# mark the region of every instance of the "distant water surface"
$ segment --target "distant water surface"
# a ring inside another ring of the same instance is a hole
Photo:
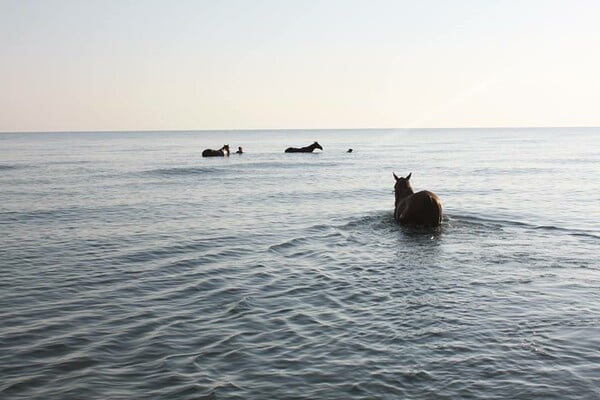
[[[510,129],[53,133],[0,134],[0,399],[348,399],[447,398],[600,399],[600,129],[555,129]],[[413,188],[436,191],[444,204],[445,218],[440,230],[425,231],[398,226],[393,220],[393,172],[412,175]],[[218,148],[227,143],[234,149],[241,145],[247,153],[226,158],[201,158],[203,148]],[[285,147],[307,145],[318,139],[325,151],[312,154],[283,154]]]

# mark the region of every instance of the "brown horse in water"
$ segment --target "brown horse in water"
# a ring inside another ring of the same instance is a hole
[[[412,225],[430,227],[436,227],[440,225],[442,221],[442,206],[440,200],[436,194],[429,191],[422,191],[414,193],[409,181],[412,173],[405,177],[398,177],[393,173],[396,182],[394,187],[395,193],[395,208],[394,217],[398,222]]]
[[[290,147],[285,150],[285,153],[308,152],[312,152],[316,149],[324,150],[323,149],[322,147],[316,140],[312,145],[300,148],[298,148]]]
[[[209,149],[205,149],[202,153],[202,157],[219,157],[228,156],[230,155],[229,144],[225,145],[220,149],[218,150]]]

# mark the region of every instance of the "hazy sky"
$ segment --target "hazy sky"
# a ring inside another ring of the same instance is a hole
[[[311,128],[533,126],[600,126],[600,1],[505,0],[399,1],[310,0],[102,1],[0,0],[0,131]]]

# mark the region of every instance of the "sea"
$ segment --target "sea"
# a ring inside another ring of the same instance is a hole
[[[600,128],[309,130],[0,133],[0,399],[600,399]],[[442,227],[431,229],[402,226],[393,220],[394,174],[410,177],[414,190],[431,190],[441,198],[444,211]],[[226,144],[245,153],[205,159],[200,155],[205,148],[217,149]],[[283,149],[308,145],[318,140],[323,152],[286,154]]]

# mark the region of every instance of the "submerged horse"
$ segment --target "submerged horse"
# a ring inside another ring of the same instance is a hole
[[[309,146],[298,148],[290,147],[285,150],[285,153],[308,152],[312,152],[316,149],[318,149],[323,150],[322,146],[316,141],[314,143]]]
[[[230,154],[229,145],[227,144],[220,149],[218,150],[209,149],[205,149],[202,153],[202,157],[218,157],[229,156]]]
[[[412,173],[405,177],[399,177],[393,172],[395,180],[395,208],[394,217],[398,222],[412,225],[430,227],[436,227],[440,225],[442,221],[442,206],[440,200],[436,194],[426,190],[414,193],[409,181]]]

